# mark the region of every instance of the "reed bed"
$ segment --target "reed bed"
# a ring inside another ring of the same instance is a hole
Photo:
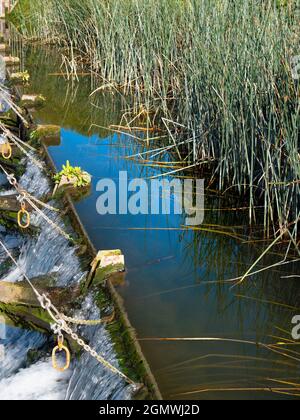
[[[169,136],[168,153],[171,146],[184,166],[194,170],[206,166],[210,169],[211,181],[218,190],[239,193],[249,206],[250,223],[262,217],[267,235],[281,238],[286,235],[291,238],[291,246],[297,245],[300,204],[299,114],[300,106],[299,80],[294,79],[290,63],[293,57],[300,55],[299,0],[248,0],[116,0],[49,0],[45,3],[38,0],[21,0],[14,12],[13,19],[25,37],[55,43],[67,48],[67,58],[63,62],[68,71],[75,73],[82,63],[99,76],[99,90],[110,89],[132,97],[137,115],[144,116],[146,127],[161,126]],[[258,216],[256,208],[259,204],[263,206],[263,216]]]

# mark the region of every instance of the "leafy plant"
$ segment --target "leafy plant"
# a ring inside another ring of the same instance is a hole
[[[69,160],[67,160],[66,165],[63,165],[63,167],[62,171],[55,175],[53,178],[56,184],[60,183],[63,177],[67,178],[68,181],[72,181],[73,185],[77,188],[84,187],[90,184],[90,175],[79,167],[75,167],[71,166]]]
[[[16,78],[20,80],[24,83],[28,83],[30,79],[30,75],[28,71],[26,70],[27,71],[17,73],[15,74],[15,78]]]
[[[35,130],[31,132],[29,138],[30,136],[30,140],[36,141],[39,140],[39,135],[37,131],[38,130]]]
[[[275,235],[289,227],[294,240],[299,236],[298,224],[300,219],[299,101],[300,85],[293,75],[291,63],[299,54],[299,0],[214,0],[63,0],[59,1],[21,0],[14,12],[18,19],[17,26],[25,36],[69,46],[70,67],[75,71],[77,65],[85,61],[107,86],[119,87],[125,95],[133,95],[135,112],[142,105],[153,112],[153,125],[159,125],[163,117],[170,122],[168,151],[175,147],[179,158],[187,168],[204,168],[211,173],[211,181],[219,191],[234,192],[249,204],[249,220],[251,224],[259,220],[263,221],[266,235]]]

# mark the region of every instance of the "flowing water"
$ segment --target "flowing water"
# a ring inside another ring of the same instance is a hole
[[[27,399],[125,399],[130,398],[131,390],[121,379],[105,369],[89,356],[85,355],[78,360],[73,361],[71,371],[62,375],[54,371],[52,367],[48,348],[36,358],[35,363],[30,363],[29,350],[40,351],[49,339],[40,333],[27,331],[13,326],[7,326],[4,337],[0,336],[0,343],[4,348],[4,357],[0,362],[1,369],[0,376],[0,398]],[[7,234],[4,229],[0,234],[0,238],[10,250],[16,254],[19,267],[12,267],[10,271],[2,274],[6,281],[17,282],[22,280],[22,271],[26,273],[29,278],[45,278],[51,276],[57,286],[68,286],[78,284],[86,274],[82,269],[74,247],[39,216],[35,214],[32,218],[33,224],[39,228],[39,233],[33,237],[20,237]],[[92,328],[92,332],[86,327],[81,332],[93,348],[117,367],[118,363],[110,339],[103,326]],[[21,178],[18,184],[39,199],[50,190],[49,183],[42,171],[29,161],[25,173]],[[79,315],[81,319],[101,319],[101,314],[91,295],[83,304],[82,309]],[[62,228],[67,230],[59,215],[47,210],[47,215]],[[0,258],[0,264],[6,262],[7,258],[1,251]]]
[[[1,348],[0,369],[0,399],[93,399],[97,400],[114,399],[131,399],[131,387],[126,385],[123,380],[110,372],[89,356],[85,354],[77,360],[72,362],[71,369],[63,374],[59,373],[52,368],[51,359],[49,355],[49,338],[44,334],[24,329],[13,324],[9,317],[0,316],[0,344]],[[0,271],[2,278],[9,282],[17,282],[22,280],[24,271],[30,279],[39,278],[39,283],[50,278],[54,281],[56,286],[67,287],[77,284],[88,274],[82,270],[80,261],[76,254],[76,249],[39,215],[35,213],[31,218],[33,225],[38,228],[38,233],[32,237],[9,232],[2,225],[0,231],[0,238],[17,260],[18,266],[13,265],[8,267],[9,259],[1,246],[0,255]],[[26,171],[19,181],[20,186],[39,199],[51,191],[49,181],[42,170],[36,166],[33,159],[27,158],[23,160],[26,165]],[[83,327],[80,332],[90,345],[94,349],[113,365],[118,366],[118,362],[109,337],[103,326],[93,328]],[[74,314],[83,319],[101,319],[101,314],[91,294],[83,303],[81,312]],[[58,213],[48,210],[43,212],[57,225],[64,230],[68,230]],[[1,196],[15,193],[7,182],[6,178],[1,176]],[[37,156],[31,155],[36,161]],[[51,202],[53,206],[59,203]]]
[[[156,170],[124,158],[145,149],[144,144],[126,135],[117,135],[104,128],[120,122],[124,105],[118,94],[98,94],[88,97],[95,86],[88,76],[79,77],[79,82],[68,81],[60,75],[60,53],[46,49],[26,47],[24,64],[31,74],[30,93],[42,93],[47,99],[46,107],[35,112],[35,119],[41,123],[61,125],[61,139],[53,139],[48,148],[58,169],[69,159],[72,165],[81,166],[93,176],[93,185],[89,194],[76,203],[76,209],[95,246],[99,249],[121,249],[126,257],[127,274],[125,283],[119,286],[119,293],[123,296],[130,320],[137,332],[145,355],[149,362],[164,398],[171,399],[234,399],[298,398],[285,393],[286,383],[299,383],[299,365],[296,345],[291,343],[292,317],[300,312],[298,279],[293,276],[300,270],[297,263],[269,269],[247,279],[242,286],[232,287],[234,283],[224,281],[238,277],[248,269],[261,252],[260,243],[247,243],[251,233],[258,234],[262,227],[257,225],[250,232],[247,226],[247,211],[222,211],[228,204],[223,198],[207,194],[205,202],[206,214],[202,230],[188,231],[182,228],[184,221],[181,216],[147,215],[114,215],[100,216],[95,209],[99,194],[96,190],[97,181],[103,178],[118,179],[119,171],[127,171],[129,179],[157,174]],[[54,269],[61,285],[70,284],[71,279],[78,280],[81,274],[74,252],[69,249],[62,250],[65,241],[44,229],[38,241],[23,245],[19,260],[32,275],[45,274]],[[96,365],[88,356],[84,356],[73,370],[66,397],[73,399],[88,398],[129,398],[128,392],[120,382],[101,371],[95,372]],[[115,358],[105,331],[100,329],[85,331],[94,345],[109,355],[113,363]],[[257,271],[282,260],[281,250],[277,250],[263,259],[258,266]],[[89,296],[85,304],[86,315],[98,317]],[[157,341],[165,337],[182,338],[202,338],[202,341]],[[22,383],[24,371],[20,371],[13,379]],[[255,343],[276,344],[271,350]],[[27,372],[34,376],[38,363]],[[27,186],[31,185],[32,177],[27,173]],[[46,248],[45,243],[49,237],[52,244]],[[36,254],[43,255],[42,261],[35,258]],[[60,396],[67,392],[62,385]],[[93,378],[87,385],[87,376]],[[35,192],[42,188],[36,185]],[[68,269],[63,263],[68,260]]]

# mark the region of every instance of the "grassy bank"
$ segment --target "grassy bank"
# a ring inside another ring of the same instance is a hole
[[[296,239],[300,205],[299,112],[299,82],[292,77],[291,58],[300,54],[299,0],[274,1],[244,0],[107,0],[50,0],[43,2],[36,0],[21,0],[12,17],[20,30],[26,37],[54,42],[68,47],[69,67],[75,72],[79,63],[85,63],[102,78],[99,85],[110,85],[128,95],[133,95],[136,102],[149,112],[152,124],[160,124],[162,116],[175,122],[168,124],[172,137],[169,142],[186,142],[177,152],[184,166],[204,167],[208,162],[211,173],[211,181],[220,189],[239,193],[249,204],[250,221],[256,221],[255,205],[264,203],[263,218],[266,232],[282,234],[287,228]]]

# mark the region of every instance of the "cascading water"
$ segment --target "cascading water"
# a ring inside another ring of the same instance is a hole
[[[6,326],[5,336],[2,340],[4,344],[4,352],[5,356],[1,364],[0,379],[2,380],[10,376],[21,368],[24,368],[28,352],[31,349],[40,349],[46,342],[46,338],[43,334],[32,331],[23,330],[19,328]]]
[[[120,378],[108,371],[86,353],[82,355],[74,370],[70,382],[67,394],[67,398],[71,400],[83,400],[87,398],[94,400],[126,400],[130,399],[132,389],[131,385],[124,389],[124,381]],[[95,328],[83,327],[80,332],[83,336],[87,338],[91,346],[109,362],[114,366],[118,366],[117,360],[107,333],[102,325]],[[82,306],[82,310],[77,312],[75,316],[80,319],[97,319],[101,318],[100,312],[94,301],[92,294],[89,294],[86,298]],[[86,378],[90,378],[87,383]]]
[[[89,355],[85,353],[77,360],[73,360],[71,368],[68,372],[61,374],[53,370],[49,354],[42,353],[33,363],[28,364],[28,351],[32,349],[40,351],[47,344],[48,338],[43,334],[14,327],[7,327],[6,335],[4,339],[0,337],[0,344],[4,345],[4,360],[0,364],[0,399],[72,399],[104,400],[109,399],[130,399],[132,387],[127,385],[121,378],[107,370]],[[82,269],[74,247],[38,214],[32,214],[32,223],[38,227],[38,234],[33,237],[27,237],[13,236],[4,229],[0,230],[0,237],[17,258],[20,269],[12,266],[2,277],[5,281],[16,282],[22,280],[21,269],[31,278],[46,276],[54,277],[56,285],[65,287],[79,283],[86,274]],[[112,344],[104,326],[94,327],[82,327],[79,332],[94,349],[117,368],[118,364]],[[50,185],[42,170],[29,161],[26,170],[19,183],[23,188],[36,197],[40,198],[50,192]],[[101,314],[94,301],[91,293],[83,302],[82,309],[75,314],[78,318],[91,319],[101,319]],[[58,213],[49,210],[43,211],[58,225],[66,231],[66,227]],[[7,258],[0,250],[0,268]],[[50,203],[55,206],[55,202]]]
[[[68,286],[79,282],[85,274],[81,271],[80,262],[76,255],[76,248],[70,246],[68,241],[61,235],[39,215],[35,214],[32,217],[33,224],[39,228],[39,234],[33,238],[28,238],[21,249],[18,263],[20,268],[27,274],[29,278],[44,276],[48,274],[54,274],[57,280],[56,286]],[[50,187],[47,178],[44,176],[43,171],[33,164],[28,164],[26,172],[19,181],[19,185],[38,199],[50,191]],[[65,229],[64,225],[58,213],[48,210],[43,212],[55,223],[60,227]],[[9,281],[17,281],[22,275],[19,269],[15,268],[5,277]]]

